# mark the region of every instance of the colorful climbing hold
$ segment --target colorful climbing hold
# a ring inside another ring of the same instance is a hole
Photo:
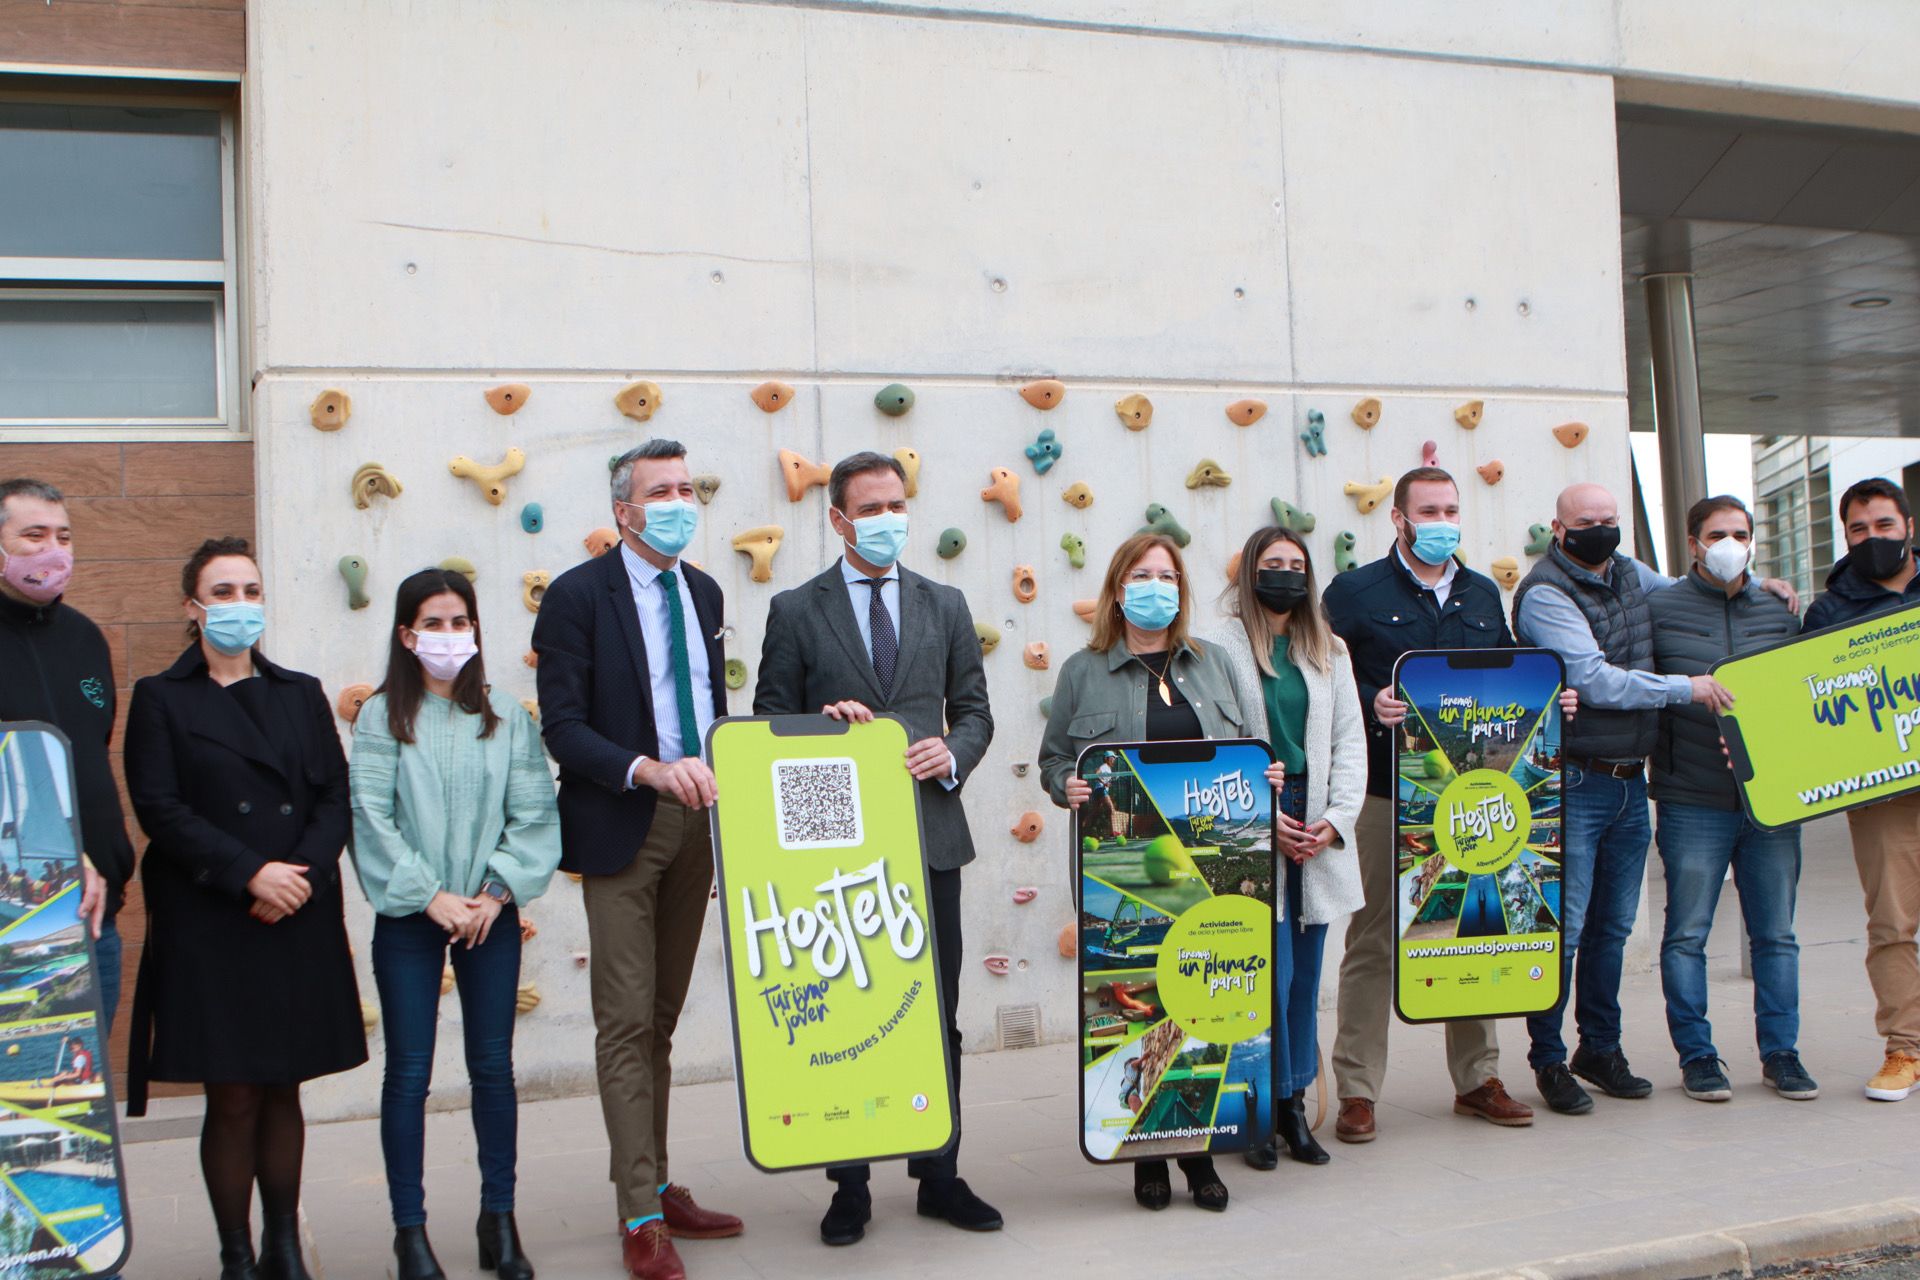
[[[1537,523],[1530,526],[1528,530],[1529,540],[1522,549],[1527,556],[1538,556],[1546,553],[1554,541],[1550,524]]]
[[[520,523],[524,531],[530,534],[536,534],[542,531],[544,526],[543,517],[543,509],[540,503],[530,503],[523,506],[520,516]]]
[[[1486,484],[1493,485],[1499,484],[1504,475],[1504,464],[1497,459],[1481,465],[1476,468],[1477,472]]]
[[[921,464],[921,457],[916,450],[910,447],[901,447],[894,450],[893,457],[900,464],[904,474],[907,498],[917,497],[917,482]]]
[[[1043,697],[1038,701],[1037,708],[1041,717],[1045,719],[1049,717],[1052,709],[1053,697],[1051,694]]]
[[[1033,566],[1021,565],[1014,568],[1012,576],[1012,590],[1016,600],[1022,603],[1030,603],[1037,596],[1037,580]]]
[[[1473,400],[1456,407],[1453,417],[1462,428],[1471,430],[1476,428],[1482,421],[1484,403],[1480,400]]]
[[[655,382],[642,380],[630,384],[615,396],[614,402],[618,410],[625,416],[637,421],[647,422],[663,401],[662,389]]]
[[[1069,505],[1082,510],[1088,508],[1093,503],[1093,494],[1089,486],[1084,482],[1075,482],[1062,492],[1062,499]]]
[[[1059,546],[1067,553],[1070,565],[1077,570],[1085,567],[1085,541],[1078,535],[1071,533],[1062,534]]]
[[[618,534],[614,529],[602,527],[591,531],[583,540],[583,545],[591,557],[596,558],[618,545],[620,539]]]
[[[1015,905],[1024,905],[1034,900],[1039,892],[1038,888],[1033,886],[1019,886],[1012,889],[1012,900]]]
[[[1184,549],[1191,543],[1191,535],[1163,504],[1153,503],[1146,508],[1145,517],[1147,524],[1138,532],[1151,532],[1163,534],[1173,539],[1177,545]]]
[[[1038,811],[1026,811],[1010,827],[1010,834],[1023,843],[1032,843],[1044,831],[1044,817]]]
[[[1152,401],[1143,393],[1132,393],[1123,397],[1116,402],[1115,411],[1121,422],[1128,430],[1135,431],[1144,430],[1151,422],[1153,411]]]
[[[794,451],[782,448],[778,453],[778,462],[790,502],[799,502],[809,487],[827,485],[831,472],[829,467],[813,462]]]
[[[368,684],[358,683],[348,685],[341,689],[336,701],[335,711],[338,716],[350,724],[354,722],[366,700],[374,694],[374,687]]]
[[[1019,390],[1020,394],[1030,405],[1042,410],[1050,410],[1059,404],[1064,395],[1066,389],[1063,383],[1054,379],[1041,379],[1022,386]]]
[[[534,721],[539,722],[541,714],[539,704],[535,698],[522,698],[519,703]]]
[[[371,602],[364,589],[369,566],[363,557],[351,554],[342,557],[338,563],[338,570],[347,584],[349,608],[355,610],[366,608]]]
[[[1011,958],[1003,954],[994,953],[986,955],[983,959],[983,965],[988,971],[996,976],[1006,976],[1009,972],[1011,965]]]
[[[1437,448],[1437,442],[1433,440],[1427,440],[1422,443],[1421,467],[1438,467]]]
[[[1518,560],[1511,556],[1503,556],[1492,561],[1489,567],[1491,575],[1505,589],[1512,590],[1521,578]]]
[[[1064,959],[1077,959],[1079,952],[1079,927],[1076,921],[1070,920],[1060,928],[1056,941],[1057,953]]]
[[[1369,430],[1378,424],[1382,416],[1382,404],[1377,398],[1367,397],[1357,402],[1351,411],[1351,419],[1359,427]]]
[[[965,549],[967,542],[965,533],[957,527],[949,527],[940,534],[936,547],[936,554],[943,559],[953,559]]]
[[[1002,466],[990,469],[990,485],[982,490],[980,495],[983,502],[997,502],[1001,504],[1006,518],[1009,523],[1018,521],[1023,513],[1019,493],[1019,478],[1010,470]]]
[[[1231,484],[1231,477],[1222,466],[1210,458],[1202,458],[1187,475],[1185,483],[1187,488],[1194,489],[1201,487],[1226,487]]]
[[[1023,661],[1025,666],[1034,670],[1046,670],[1049,666],[1049,646],[1043,640],[1027,643],[1023,651]]]
[[[1277,497],[1271,500],[1270,505],[1276,526],[1303,535],[1312,533],[1317,523],[1317,518],[1311,513],[1295,507]]]
[[[465,557],[457,556],[449,556],[438,563],[437,568],[448,572],[457,573],[464,577],[471,583],[477,583],[477,568],[471,560]]]
[[[793,399],[794,391],[790,385],[776,380],[770,380],[757,385],[750,393],[750,398],[764,412],[770,414],[783,409]]]
[[[1227,406],[1225,412],[1229,420],[1242,427],[1251,426],[1265,416],[1267,409],[1266,403],[1258,399],[1243,399],[1234,402]]]
[[[722,481],[720,476],[708,472],[692,476],[692,483],[697,497],[703,505],[709,504],[720,489]]]
[[[1358,563],[1355,551],[1357,540],[1351,531],[1340,531],[1334,541],[1334,557],[1336,574],[1356,568]]]
[[[1577,447],[1586,439],[1589,429],[1585,423],[1569,422],[1553,428],[1552,433],[1557,441],[1570,450]]]
[[[1044,475],[1062,456],[1062,448],[1053,429],[1049,428],[1041,431],[1034,444],[1025,446],[1024,453],[1032,463],[1036,472]]]
[[[1002,637],[999,629],[986,622],[975,622],[975,629],[976,635],[980,642],[983,655],[990,654],[998,645]]]
[[[1325,438],[1325,421],[1323,413],[1317,409],[1309,409],[1306,416],[1307,425],[1299,434],[1308,454],[1312,456],[1324,456],[1328,453]]]
[[[784,534],[783,527],[776,525],[766,525],[753,528],[735,536],[731,541],[731,548],[748,556],[751,562],[751,580],[760,583],[770,582],[772,560],[780,547]]]
[[[1354,498],[1361,514],[1369,514],[1390,497],[1394,487],[1394,481],[1389,477],[1384,477],[1376,484],[1363,484],[1355,482],[1347,482],[1343,489],[1344,494]]]
[[[403,492],[400,482],[378,463],[364,463],[356,471],[351,482],[351,491],[356,507],[363,510],[368,509],[374,496],[383,496],[393,500]]]
[[[324,432],[336,431],[345,425],[351,415],[351,399],[345,393],[335,389],[327,389],[320,392],[310,406],[310,420],[315,428]]]
[[[728,658],[724,666],[724,681],[727,688],[733,690],[738,690],[745,686],[748,675],[747,667],[744,661],[738,658]]]
[[[881,412],[889,416],[902,416],[913,407],[916,397],[912,389],[904,384],[896,382],[883,387],[875,396],[875,406]]]
[[[516,413],[530,398],[531,390],[526,384],[512,383],[492,388],[483,393],[487,403],[497,414],[508,415]]]
[[[1082,620],[1090,623],[1094,617],[1098,604],[1097,599],[1085,599],[1075,601],[1072,606],[1073,612]]]
[[[463,455],[457,456],[449,463],[449,470],[454,476],[473,480],[480,488],[483,495],[490,504],[499,506],[507,496],[507,479],[521,471],[525,464],[525,452],[515,447],[509,447],[499,463],[482,465]]]
[[[528,571],[523,574],[523,587],[522,598],[524,607],[530,612],[538,613],[545,592],[550,585],[552,575],[545,571]]]
[[[524,665],[531,669],[537,669],[539,662],[539,653],[535,650],[529,649],[523,656],[523,661]]]

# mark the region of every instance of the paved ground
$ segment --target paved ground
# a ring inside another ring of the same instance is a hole
[[[1090,1168],[1076,1151],[1074,1054],[1070,1046],[970,1057],[966,1064],[964,1173],[1008,1218],[1004,1233],[974,1238],[914,1217],[911,1184],[897,1168],[876,1179],[876,1220],[862,1246],[828,1251],[816,1238],[829,1187],[818,1175],[761,1176],[741,1158],[731,1084],[676,1090],[672,1171],[707,1203],[744,1214],[748,1232],[734,1241],[686,1244],[683,1252],[694,1280],[738,1277],[1043,1275],[1128,1265],[1156,1276],[1442,1277],[1907,1196],[1920,1172],[1920,1098],[1901,1105],[1866,1102],[1859,1087],[1881,1058],[1862,966],[1862,918],[1843,821],[1829,820],[1809,833],[1802,891],[1804,1058],[1827,1092],[1815,1103],[1786,1103],[1763,1088],[1752,1044],[1749,986],[1738,976],[1734,896],[1729,885],[1712,945],[1713,1006],[1737,1095],[1730,1104],[1697,1104],[1681,1095],[1654,971],[1631,972],[1625,997],[1628,1053],[1658,1088],[1645,1102],[1600,1101],[1589,1117],[1543,1116],[1532,1130],[1502,1130],[1451,1115],[1438,1029],[1397,1027],[1377,1143],[1354,1148],[1327,1141],[1336,1159],[1322,1170],[1289,1164],[1273,1174],[1223,1165],[1234,1200],[1225,1216],[1205,1215],[1183,1199],[1151,1219],[1131,1203],[1128,1171]],[[620,1275],[598,1104],[591,1098],[523,1108],[519,1219],[530,1254],[548,1279]],[[306,1207],[327,1278],[383,1276],[390,1238],[375,1123],[317,1125],[308,1139]],[[148,1280],[215,1276],[213,1234],[191,1137],[129,1145],[136,1247],[129,1274]],[[430,1117],[428,1187],[432,1229],[450,1276],[477,1276],[469,1228],[478,1192],[470,1132],[462,1115]],[[1521,1097],[1538,1104],[1524,1065],[1523,1029],[1509,1024],[1503,1035],[1507,1079]]]

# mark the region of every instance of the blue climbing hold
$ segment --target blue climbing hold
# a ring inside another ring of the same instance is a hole
[[[542,531],[544,526],[543,511],[540,503],[527,503],[522,509],[520,516],[520,523],[524,531],[530,534],[536,534]]]
[[[1327,447],[1324,435],[1325,421],[1323,413],[1317,409],[1309,409],[1307,413],[1307,426],[1299,434],[1310,456],[1327,456]]]
[[[1041,431],[1035,443],[1025,447],[1024,452],[1033,464],[1036,473],[1044,475],[1062,457],[1062,448],[1053,429],[1049,428]]]

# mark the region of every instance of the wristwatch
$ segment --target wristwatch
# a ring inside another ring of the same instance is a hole
[[[480,893],[494,900],[502,906],[512,905],[514,900],[511,891],[501,882],[494,880],[488,880],[480,887]]]

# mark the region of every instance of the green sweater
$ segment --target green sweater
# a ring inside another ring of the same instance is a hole
[[[1289,659],[1289,639],[1285,636],[1274,636],[1271,660],[1277,675],[1260,675],[1270,734],[1270,746],[1290,779],[1305,775],[1307,759],[1304,747],[1309,693],[1303,675]]]

